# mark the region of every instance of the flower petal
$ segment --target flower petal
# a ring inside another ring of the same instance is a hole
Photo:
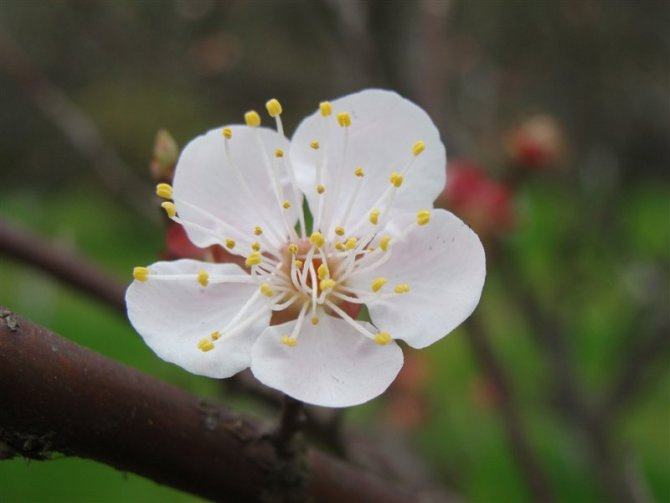
[[[213,279],[215,275],[246,276],[242,269],[233,264],[214,264],[185,259],[171,262],[158,262],[149,266],[150,273],[146,282],[134,281],[126,291],[126,302],[130,321],[151,349],[162,359],[178,365],[192,373],[217,378],[228,377],[249,366],[251,346],[257,337],[269,323],[270,311],[267,298],[262,296],[249,307],[249,316],[262,310],[267,304],[267,312],[262,314],[259,319],[237,335],[227,338],[223,330],[259,288],[253,283],[212,283],[202,287],[195,278],[199,271],[204,271]],[[214,331],[221,331],[222,337],[213,342],[213,349],[205,352],[198,348],[198,341],[210,338]],[[161,275],[187,275],[183,278],[160,278]]]
[[[318,197],[329,198],[332,226],[340,225],[348,229],[367,216],[374,206],[378,199],[390,185],[389,177],[392,172],[401,172],[413,159],[413,163],[395,197],[389,216],[401,212],[411,212],[430,207],[445,185],[446,153],[437,129],[427,114],[413,103],[390,91],[370,89],[332,101],[333,115],[325,118],[317,112],[303,120],[292,139],[290,157],[300,187],[307,197],[311,211],[316,212]],[[345,128],[338,126],[335,115],[339,112],[349,112],[351,118],[345,154]],[[325,158],[322,180],[326,188],[325,193],[321,196],[317,192],[316,168],[323,154]],[[343,214],[359,180],[362,184],[348,217]],[[412,150],[414,143],[420,140],[426,143],[425,151],[414,158]],[[365,176],[361,179],[353,174],[358,165],[364,169]],[[309,147],[313,140],[319,141],[320,147],[317,151]]]
[[[223,136],[221,128],[212,130],[192,140],[183,150],[176,168],[173,193],[179,217],[198,225],[194,226],[185,225],[189,238],[197,245],[203,247],[219,243],[228,238],[248,243],[255,240],[253,233],[256,226],[271,230],[264,236],[277,246],[286,240],[286,219],[292,228],[302,205],[302,194],[296,202],[282,160],[275,157],[276,149],[288,150],[288,141],[273,130],[243,126],[230,126],[232,137],[227,141]],[[281,189],[280,201],[276,198],[269,170],[272,164],[278,166],[278,176]],[[293,203],[287,211],[280,207],[284,199]],[[196,226],[201,226],[212,232],[204,232]],[[229,145],[230,156],[226,152],[226,140]]]
[[[401,349],[394,342],[382,347],[359,333],[345,321],[327,315],[322,317],[318,325],[304,325],[295,346],[290,348],[279,341],[281,337],[291,332],[296,322],[294,321],[267,328],[253,345],[251,369],[256,378],[268,386],[279,390],[297,399],[311,404],[330,407],[342,407],[356,405],[367,401],[379,395],[390,385],[402,366],[403,358]],[[368,330],[375,330],[368,323],[362,323]]]
[[[484,250],[478,237],[470,228],[451,213],[440,209],[432,211],[431,222],[422,226],[415,225],[403,238],[391,240],[390,258],[378,267],[363,273],[353,275],[349,282],[353,287],[368,291],[373,280],[384,276],[389,282],[382,292],[393,292],[394,285],[406,284],[410,287],[407,293],[393,294],[367,304],[372,321],[381,330],[386,330],[395,338],[402,339],[415,348],[422,348],[431,344],[450,332],[468,317],[479,302],[485,278],[486,270]],[[414,219],[414,215],[404,215],[388,229],[396,232]]]

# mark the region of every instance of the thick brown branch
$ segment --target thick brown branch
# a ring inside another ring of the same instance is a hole
[[[27,231],[16,227],[0,220],[0,254],[5,254],[29,265],[37,267],[64,282],[88,294],[119,311],[125,313],[124,287],[118,283],[84,258],[69,250],[60,248],[45,240]]]
[[[21,453],[38,458],[53,450],[100,461],[122,470],[131,471],[156,481],[209,499],[223,501],[283,501],[277,494],[267,494],[277,459],[270,435],[264,434],[259,425],[218,405],[203,401],[179,389],[112,361],[33,324],[0,307],[0,442]],[[362,501],[406,502],[412,499],[388,483],[336,460],[314,449],[309,449],[307,455],[307,495],[320,502]]]

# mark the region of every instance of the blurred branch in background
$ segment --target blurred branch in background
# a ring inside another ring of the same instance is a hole
[[[93,297],[117,311],[125,315],[125,287],[92,263],[72,250],[57,245],[24,229],[9,224],[0,219],[0,254],[5,254],[27,265],[36,267],[65,283]]]
[[[25,95],[60,131],[80,156],[88,162],[108,191],[148,221],[157,222],[158,216],[147,200],[146,195],[149,191],[146,186],[125,163],[120,156],[110,145],[106,143],[96,125],[64,92],[51,82],[39,71],[6,31],[0,27],[0,70],[13,79]]]
[[[0,307],[0,451],[6,458],[14,452],[35,459],[48,459],[52,451],[94,459],[123,470],[131,471],[165,484],[217,501],[276,501],[303,501],[282,498],[281,489],[286,487],[273,471],[277,469],[277,456],[270,435],[257,423],[106,358],[66,340]],[[307,473],[306,496],[321,502],[364,501],[396,503],[415,501],[410,494],[388,482],[345,464],[315,449],[308,449],[305,460]]]
[[[504,367],[491,344],[485,327],[476,316],[471,318],[465,323],[468,330],[467,338],[477,360],[493,383],[500,402],[500,413],[503,424],[510,443],[510,447],[517,460],[528,485],[533,501],[538,502],[550,502],[556,499],[550,486],[545,470],[532,447],[527,428],[518,409],[517,399],[510,380]]]

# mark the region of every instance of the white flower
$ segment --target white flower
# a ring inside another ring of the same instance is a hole
[[[402,367],[403,353],[394,340],[399,338],[416,349],[431,345],[464,321],[478,304],[485,277],[485,260],[482,245],[472,230],[447,211],[431,208],[445,184],[446,153],[436,128],[423,110],[391,91],[367,90],[322,105],[301,123],[290,143],[284,136],[279,102],[270,99],[266,109],[276,121],[277,131],[260,127],[260,116],[254,112],[246,113],[246,124],[215,129],[191,141],[183,151],[176,168],[174,186],[159,184],[158,194],[173,201],[162,203],[170,218],[184,226],[191,241],[202,248],[216,243],[245,258],[246,270],[236,265],[180,260],[136,268],[126,298],[130,321],[158,356],[196,374],[223,379],[249,366],[258,380],[297,399],[317,405],[336,407],[356,405],[376,397],[387,388]],[[354,320],[359,305],[366,304],[371,322]],[[313,217],[313,228],[306,232],[303,197]]]

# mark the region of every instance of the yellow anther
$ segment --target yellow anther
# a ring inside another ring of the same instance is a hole
[[[161,207],[164,209],[166,213],[169,218],[174,218],[176,215],[176,208],[173,202],[166,201],[162,203],[161,202]]]
[[[339,226],[335,227],[335,234],[339,236],[343,236],[345,234],[345,230],[342,226]]]
[[[393,340],[388,332],[382,331],[375,335],[374,339],[377,344],[381,345],[385,345],[391,342]]]
[[[197,344],[197,346],[201,351],[206,352],[210,351],[214,348],[214,344],[209,339],[203,338]]]
[[[227,127],[225,127],[222,129],[222,133],[224,137],[224,138],[229,139],[232,137],[232,132],[231,128]]]
[[[373,210],[372,210],[369,215],[369,220],[373,225],[377,225],[378,223],[378,218],[380,214],[380,210],[375,210],[377,209]]]
[[[345,251],[345,247],[344,244],[338,241],[338,242],[335,243],[335,248],[339,251]]]
[[[159,183],[156,187],[156,193],[159,197],[163,198],[168,199],[172,198],[173,194],[173,191],[172,186],[166,183]]]
[[[332,279],[325,279],[320,281],[319,286],[322,291],[328,290],[333,288],[336,284],[336,281]]]
[[[299,269],[302,268],[303,264],[303,261],[301,260],[297,259],[294,261],[295,267]]]
[[[282,149],[276,149],[275,152],[275,157],[278,158],[282,158],[284,155],[284,153]]]
[[[315,140],[310,142],[310,147],[315,150],[318,150],[320,146],[319,142]]]
[[[349,113],[347,112],[341,112],[337,114],[337,116],[338,124],[342,127],[349,127],[351,124],[351,117]]]
[[[316,188],[316,189],[319,194],[323,194],[324,193],[326,189],[324,185],[322,184],[318,184]]]
[[[261,119],[259,115],[256,111],[251,110],[251,111],[246,112],[244,116],[245,121],[248,126],[255,127],[259,126],[261,123]]]
[[[246,266],[249,267],[255,266],[261,263],[262,259],[262,254],[258,251],[254,251],[246,258],[245,263]]]
[[[298,252],[299,248],[297,244],[293,243],[292,243],[287,246],[287,247],[288,252],[295,256]]]
[[[210,334],[211,339],[214,341],[218,340],[221,336],[221,335],[219,331],[215,331]]]
[[[374,279],[371,285],[371,288],[373,292],[377,292],[388,282],[386,278],[382,277],[377,277],[379,278]]]
[[[365,175],[365,173],[363,168],[359,166],[360,167],[356,167],[354,171],[355,176],[360,177],[364,177]]]
[[[348,250],[354,249],[357,246],[358,242],[357,238],[353,237],[349,237],[346,241],[344,245],[345,249]]]
[[[425,150],[426,146],[425,142],[420,140],[414,143],[412,147],[412,152],[414,156],[418,156],[420,154]]]
[[[282,207],[285,209],[289,209],[291,207],[291,203],[287,200],[286,200],[282,203]]]
[[[133,275],[134,279],[143,282],[148,281],[149,269],[145,267],[135,267],[133,270]]]
[[[397,188],[398,188],[402,185],[403,181],[403,177],[400,173],[392,172],[389,178],[389,181]]]
[[[426,210],[422,210],[417,213],[417,224],[420,225],[425,225],[430,221],[431,215],[430,211]]]
[[[262,294],[268,297],[272,297],[274,295],[274,291],[273,290],[268,283],[262,283],[260,287],[260,290]]]
[[[270,99],[270,100],[266,102],[266,108],[268,112],[268,113],[272,118],[276,117],[282,113],[282,108],[280,102],[276,99]]]
[[[260,243],[256,242],[252,242],[251,245],[252,250],[256,251],[260,251],[261,247]]]
[[[285,335],[280,338],[281,343],[289,347],[295,347],[297,344],[297,338],[288,336],[289,335]]]
[[[317,326],[319,322],[320,321],[318,317],[314,316],[316,317],[312,317],[311,320],[312,325]]]
[[[310,238],[310,242],[313,244],[318,248],[319,248],[324,245],[325,239],[321,232],[317,232],[319,231],[312,233],[311,237]]]
[[[394,292],[398,294],[407,293],[408,293],[410,289],[408,284],[406,283],[395,285]]]
[[[328,278],[329,274],[328,266],[326,264],[322,264],[317,268],[317,273],[319,280],[323,280]]]
[[[235,247],[236,243],[237,242],[233,239],[226,239],[225,242],[225,247],[231,250]]]
[[[262,235],[263,231],[261,226],[256,226],[254,229],[254,233],[257,237],[258,236]]]
[[[386,235],[381,238],[379,242],[379,246],[382,250],[383,251],[387,251],[389,244],[391,240],[391,236],[390,235]]]
[[[320,103],[319,107],[321,115],[324,117],[330,116],[332,113],[332,106],[330,102],[326,101]]]
[[[203,271],[199,271],[197,274],[197,279],[198,283],[204,287],[208,285],[209,283],[209,276],[207,272]]]

